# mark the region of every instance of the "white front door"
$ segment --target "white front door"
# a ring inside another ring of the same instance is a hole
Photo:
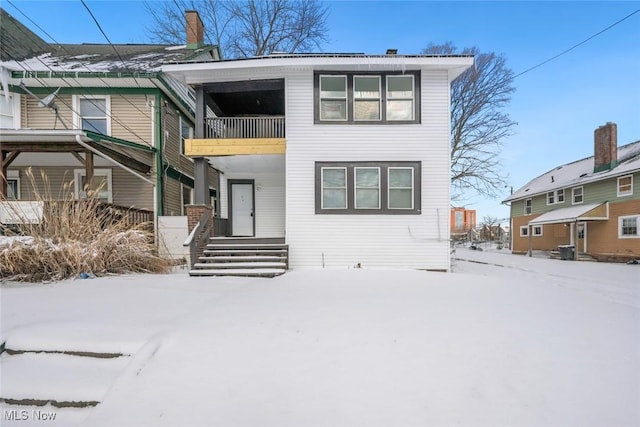
[[[231,183],[231,208],[232,236],[254,236],[254,188],[253,183]]]

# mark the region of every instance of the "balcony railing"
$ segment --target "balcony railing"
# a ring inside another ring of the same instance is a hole
[[[285,116],[265,116],[263,117],[218,117],[205,119],[205,137],[208,139],[234,139],[277,138],[285,138]]]

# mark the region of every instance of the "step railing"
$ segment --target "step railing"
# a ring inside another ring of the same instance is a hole
[[[211,233],[211,227],[212,223],[211,218],[211,213],[209,210],[205,210],[201,216],[198,222],[189,235],[183,244],[183,246],[189,248],[190,260],[190,268],[192,268],[198,260],[199,255],[202,253],[209,240]]]
[[[285,138],[285,116],[264,116],[262,117],[211,117],[205,118],[205,137],[208,139],[230,139],[234,138],[241,139],[270,138]]]

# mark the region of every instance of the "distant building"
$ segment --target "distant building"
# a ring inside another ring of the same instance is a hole
[[[476,229],[476,221],[477,219],[476,210],[469,210],[463,207],[451,207],[450,221],[451,233],[455,238],[455,235],[466,234],[471,230]]]
[[[607,123],[594,131],[594,156],[561,165],[535,178],[504,200],[511,205],[511,217],[513,232],[513,252],[522,254],[537,250],[554,250],[573,246],[573,255],[576,259],[579,254],[585,254],[597,259],[623,261],[640,257],[640,186],[636,185],[640,177],[640,141],[617,147],[617,127],[615,123]]]

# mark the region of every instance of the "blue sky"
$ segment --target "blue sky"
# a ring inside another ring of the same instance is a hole
[[[323,45],[324,52],[384,53],[387,48],[397,48],[399,53],[417,54],[428,44],[450,41],[460,48],[476,46],[483,52],[494,52],[505,56],[509,67],[517,74],[546,60],[588,38],[640,8],[640,1],[554,1],[536,2],[520,1],[474,2],[454,1],[441,2],[427,1],[329,1],[329,42]],[[618,145],[640,140],[640,12],[564,55],[517,78],[514,83],[516,90],[507,111],[518,124],[512,136],[505,140],[501,156],[510,185],[517,189],[533,178],[559,165],[593,155],[593,130],[609,121],[618,123]],[[107,42],[80,1],[10,1],[60,43]],[[138,43],[149,42],[144,29],[151,23],[142,1],[86,1],[112,43]],[[493,200],[470,196],[454,204],[478,210],[479,220],[488,215],[500,218],[508,217],[508,208]],[[2,7],[51,43],[50,38],[43,34],[6,0],[2,0]]]

